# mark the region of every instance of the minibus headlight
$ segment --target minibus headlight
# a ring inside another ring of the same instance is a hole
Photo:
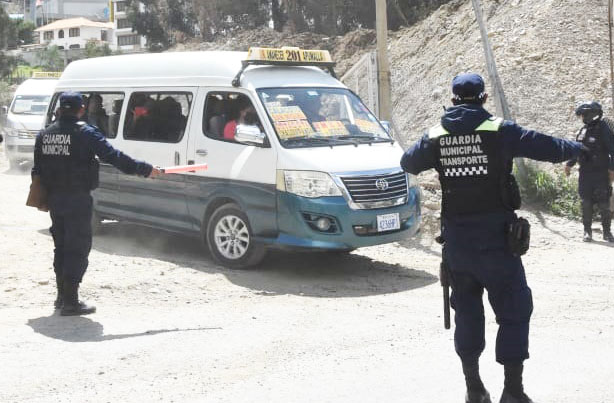
[[[341,192],[328,173],[312,171],[283,171],[283,175],[278,175],[278,189],[301,196],[311,198],[315,198],[329,196],[342,196]]]
[[[11,128],[5,128],[5,132],[8,137],[17,137],[19,134],[17,129]]]

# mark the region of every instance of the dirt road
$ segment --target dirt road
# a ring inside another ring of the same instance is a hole
[[[432,403],[462,402],[465,386],[452,342],[453,332],[442,329],[441,290],[436,278],[440,251],[427,234],[420,240],[358,250],[347,257],[316,254],[271,254],[260,267],[250,271],[233,271],[217,266],[196,240],[154,230],[110,222],[94,241],[89,270],[82,286],[82,297],[97,305],[98,313],[85,317],[60,317],[53,311],[54,288],[49,216],[23,206],[29,184],[28,172],[10,172],[0,152],[0,322],[0,402],[401,402]],[[603,243],[585,244],[580,241],[580,224],[545,215],[523,212],[533,224],[533,247],[524,261],[535,304],[531,335],[531,358],[526,364],[526,389],[536,402],[614,402],[614,352],[614,249]],[[487,347],[481,362],[484,381],[497,400],[502,388],[502,368],[494,362],[494,342],[497,328],[491,310],[487,309]]]

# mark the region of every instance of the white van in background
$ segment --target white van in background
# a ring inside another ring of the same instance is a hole
[[[12,101],[6,111],[6,117],[4,127],[4,135],[5,153],[11,168],[17,167],[21,162],[29,162],[33,160],[33,154],[35,138],[39,131],[44,127],[45,115],[50,100],[54,92],[58,80],[51,78],[33,78],[25,81],[17,88]]]
[[[179,52],[115,56],[75,61],[68,66],[60,79],[48,111],[47,124],[53,123],[60,92],[80,90],[88,107],[84,120],[99,127],[113,146],[131,156],[162,167],[208,163],[208,170],[164,175],[152,180],[122,174],[110,165],[101,164],[99,188],[94,192],[94,222],[106,219],[122,220],[201,237],[216,260],[228,267],[246,267],[258,263],[266,249],[276,248],[346,252],[357,248],[402,240],[414,234],[420,227],[420,190],[415,177],[405,174],[399,165],[403,150],[355,94],[336,79],[328,51],[254,48],[248,52]]]

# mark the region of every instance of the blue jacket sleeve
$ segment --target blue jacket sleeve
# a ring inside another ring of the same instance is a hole
[[[141,176],[148,177],[153,169],[152,165],[142,161],[135,160],[120,151],[113,148],[113,147],[98,130],[90,126],[89,126],[81,130],[87,131],[89,144],[94,153],[99,157],[101,161],[108,163],[112,165],[124,173],[129,174],[135,174]]]
[[[436,160],[436,154],[427,133],[425,134],[420,141],[416,143],[405,152],[401,160],[401,167],[407,172],[416,175],[424,171],[435,168]]]
[[[581,143],[558,138],[546,135],[533,130],[525,129],[515,123],[506,121],[501,128],[500,132],[503,137],[504,149],[510,158],[522,157],[542,161],[557,163],[577,158],[583,149]]]

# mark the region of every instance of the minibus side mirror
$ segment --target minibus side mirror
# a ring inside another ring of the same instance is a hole
[[[237,142],[249,145],[262,146],[265,144],[266,136],[260,129],[258,126],[252,125],[238,125],[236,129],[235,135],[235,139]]]
[[[380,121],[381,124],[384,128],[389,135],[391,132],[392,126],[390,121]]]

